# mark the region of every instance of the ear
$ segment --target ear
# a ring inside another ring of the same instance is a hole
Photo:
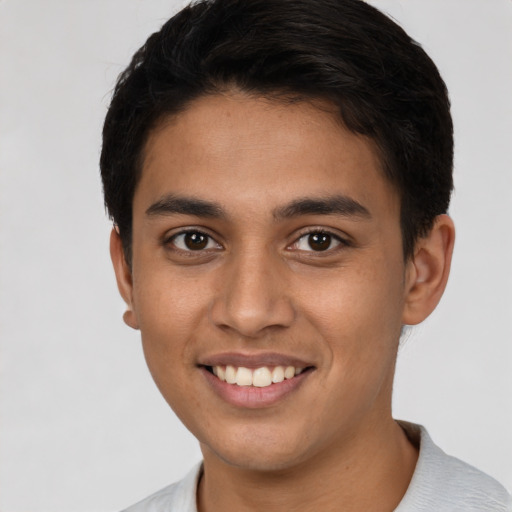
[[[448,215],[440,215],[436,219],[433,227],[428,235],[418,240],[415,247],[414,255],[406,265],[406,295],[402,323],[408,325],[415,325],[421,322],[431,314],[439,302],[447,284],[451,263],[455,237],[455,230],[453,222]]]
[[[133,307],[133,289],[132,272],[126,260],[122,244],[121,238],[115,227],[111,232],[110,241],[110,253],[116,277],[118,288],[121,295],[127,306],[127,309],[122,318],[126,324],[134,329],[138,329],[139,325]]]

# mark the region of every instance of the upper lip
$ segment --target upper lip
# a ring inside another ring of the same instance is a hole
[[[205,357],[198,364],[202,366],[225,366],[229,365],[237,367],[256,368],[267,366],[273,367],[278,366],[293,366],[297,368],[305,368],[314,365],[294,356],[271,352],[257,353],[249,354],[236,352],[227,352]]]

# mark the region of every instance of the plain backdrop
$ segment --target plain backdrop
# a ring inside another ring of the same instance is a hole
[[[0,0],[0,419],[0,511],[5,512],[86,512],[119,510],[180,477],[200,458],[199,447],[158,394],[145,366],[138,334],[122,324],[123,304],[116,289],[108,254],[109,223],[104,213],[98,167],[102,123],[115,79],[139,45],[185,2],[153,0]],[[412,333],[400,354],[395,389],[395,416],[426,425],[435,441],[446,451],[479,467],[512,488],[512,220],[511,205],[512,175],[512,1],[506,0],[376,0],[372,2],[398,20],[435,60],[450,89],[456,133],[455,192],[451,212],[458,229],[452,276],[446,294],[434,316]]]

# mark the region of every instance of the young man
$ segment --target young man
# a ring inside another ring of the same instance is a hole
[[[127,305],[124,322],[141,332],[146,361],[163,396],[200,443],[204,461],[182,481],[159,492],[128,510],[201,512],[269,510],[418,511],[512,511],[511,498],[496,481],[436,448],[423,427],[394,421],[391,412],[392,383],[402,326],[419,324],[434,310],[447,284],[455,231],[447,212],[452,188],[452,126],[446,88],[430,58],[396,24],[361,0],[209,0],[185,8],[148,39],[119,80],[105,123],[101,167],[107,208],[115,223],[111,239],[111,252],[120,291]]]

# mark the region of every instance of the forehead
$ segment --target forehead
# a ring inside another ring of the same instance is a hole
[[[376,147],[370,139],[350,132],[342,124],[333,106],[325,102],[301,102],[289,103],[236,93],[203,97],[193,102],[185,111],[162,122],[150,135],[145,147],[142,176],[135,195],[134,213],[138,203],[154,201],[166,193],[198,196],[205,199],[236,205],[244,202],[247,208],[283,203],[292,196],[326,196],[334,193],[355,196],[359,202],[379,202],[381,208],[396,210],[396,194],[394,188],[384,176]],[[236,196],[228,193],[227,187],[236,192]]]

